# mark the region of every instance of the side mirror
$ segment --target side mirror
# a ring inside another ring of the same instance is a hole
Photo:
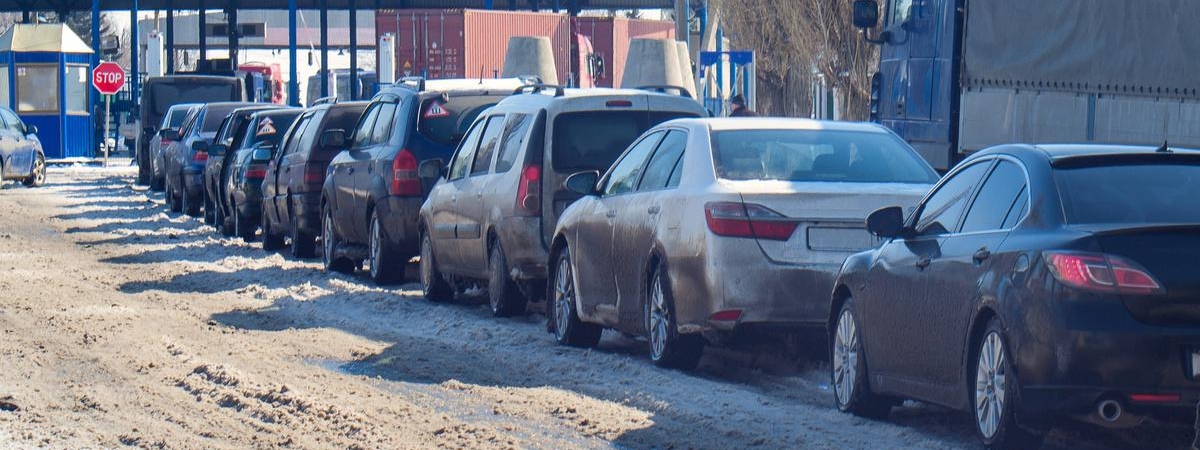
[[[904,220],[902,207],[897,206],[892,206],[879,209],[870,214],[866,220],[866,229],[873,235],[884,238],[888,238],[901,237],[904,233]]]
[[[38,133],[38,129],[36,125],[27,125],[26,128],[26,135],[35,135]]]
[[[563,182],[567,190],[583,195],[595,195],[598,191],[596,185],[601,173],[597,171],[585,171],[572,174]]]
[[[864,29],[869,28],[875,28],[878,24],[879,19],[878,14],[879,8],[876,0],[855,0],[853,4],[853,23],[855,27]]]
[[[323,147],[332,148],[344,148],[347,144],[346,134],[345,130],[339,129],[330,129],[332,130],[327,130],[322,133],[319,144]]]
[[[208,142],[203,140],[193,141],[191,148],[195,151],[198,152],[206,152],[209,146]]]
[[[440,159],[431,159],[422,162],[418,168],[418,174],[421,179],[434,179],[442,177],[444,162]]]
[[[179,140],[179,131],[172,129],[165,129],[160,132],[160,136],[164,139],[176,141]]]
[[[227,145],[223,144],[214,144],[208,147],[207,152],[212,156],[219,156],[224,154],[227,150]]]
[[[264,162],[269,161],[272,157],[272,149],[270,148],[259,147],[259,148],[254,149],[251,155],[251,159],[255,162]]]

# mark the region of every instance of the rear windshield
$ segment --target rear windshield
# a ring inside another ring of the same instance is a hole
[[[255,124],[254,128],[246,130],[246,135],[243,139],[242,148],[262,146],[268,146],[278,144],[281,137],[287,130],[298,116],[300,111],[290,112],[260,116]]]
[[[587,170],[605,171],[624,150],[646,130],[660,123],[673,119],[698,117],[695,113],[685,112],[606,111],[581,112],[560,114],[554,121],[554,132],[552,153],[554,169],[558,172],[573,172]]]
[[[347,107],[343,108],[329,108],[328,117],[325,122],[324,128],[320,131],[340,129],[346,132],[348,136],[352,134],[356,125],[365,109],[366,105],[365,103],[360,106]]]
[[[920,183],[931,184],[937,182],[937,175],[909,146],[892,135],[880,133],[822,130],[737,130],[713,132],[712,140],[714,165],[719,178],[731,180],[776,180],[798,182]]]
[[[1200,164],[1130,164],[1097,166],[1056,170],[1057,183],[1067,222],[1073,224],[1124,223],[1200,223],[1200,196],[1196,195],[1200,188]]]
[[[171,111],[167,118],[167,127],[171,129],[178,129],[186,117],[188,112],[190,111],[190,108],[179,108]]]
[[[152,111],[156,117],[164,116],[171,106],[182,103],[202,103],[237,100],[241,100],[241,93],[235,80],[214,82],[210,81],[192,81],[188,82],[164,83],[154,83],[150,85],[153,107]]]
[[[423,100],[418,113],[418,132],[427,139],[442,145],[451,146],[456,145],[465,135],[468,129],[480,113],[504,99],[506,95],[472,95],[470,96],[451,96],[448,102],[443,102],[441,98],[436,97]]]
[[[216,107],[209,107],[205,112],[200,129],[200,133],[215,133],[219,127],[222,121],[236,109],[244,105],[232,105],[234,106]]]

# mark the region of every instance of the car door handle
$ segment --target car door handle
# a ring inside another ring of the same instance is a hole
[[[916,262],[916,267],[919,269],[925,269],[931,264],[931,260],[929,256],[920,256]]]
[[[368,168],[368,173],[371,174],[373,173],[373,165],[369,165]]]
[[[617,216],[617,212],[615,210],[611,210],[607,212],[606,213],[606,217],[612,219],[610,218],[614,218]]]
[[[978,249],[978,251],[974,253],[973,257],[973,261],[978,264],[983,262],[991,256],[991,252],[985,247]]]
[[[647,209],[648,214],[657,214],[661,211],[661,207],[656,205],[657,206],[652,206]]]

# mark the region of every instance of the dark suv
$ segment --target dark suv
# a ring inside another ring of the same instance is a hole
[[[582,171],[606,171],[613,161],[646,130],[670,119],[707,116],[704,106],[689,97],[634,90],[600,89],[575,90],[552,86],[527,86],[500,103],[478,118],[444,171],[442,161],[429,161],[420,168],[421,175],[442,175],[421,211],[421,279],[426,297],[438,301],[451,296],[451,283],[486,281],[493,314],[501,316],[523,313],[528,299],[539,299],[544,290],[550,241],[560,213],[580,195],[566,189],[563,183],[570,174]]]
[[[322,254],[325,267],[330,270],[350,272],[366,259],[373,281],[384,283],[397,281],[403,273],[403,265],[418,252],[419,235],[417,226],[419,210],[434,180],[418,178],[418,166],[422,161],[448,158],[476,116],[512,93],[512,87],[490,89],[483,85],[432,92],[401,86],[387,88],[374,97],[362,116],[352,136],[352,147],[332,160],[322,193]]]
[[[149,77],[143,84],[140,98],[139,123],[143,127],[137,140],[135,160],[139,167],[137,183],[144,185],[149,183],[151,178],[150,142],[158,137],[159,127],[171,106],[183,103],[202,103],[220,101],[245,101],[243,84],[240,78],[234,77],[191,75],[172,75],[159,77]]]
[[[318,105],[308,109],[298,118],[284,138],[269,165],[263,182],[262,221],[264,244],[271,240],[280,241],[286,238],[290,243],[292,256],[299,258],[314,257],[315,238],[320,231],[320,195],[330,161],[349,144],[347,134],[353,130],[368,102],[352,102]]]

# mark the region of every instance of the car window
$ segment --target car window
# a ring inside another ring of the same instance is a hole
[[[1025,172],[1016,163],[1006,160],[1001,160],[995,167],[980,189],[965,218],[961,229],[962,233],[1003,229],[1006,219],[1017,200],[1019,195],[1023,195],[1026,184]]]
[[[360,148],[365,147],[370,145],[374,125],[379,114],[379,111],[383,104],[379,102],[377,102],[370,105],[363,115],[357,126],[354,136],[354,148]]]
[[[505,124],[504,134],[501,147],[496,164],[494,173],[504,173],[511,169],[516,163],[516,159],[521,153],[521,149],[524,148],[529,136],[529,130],[533,122],[534,116],[527,114],[509,114]]]
[[[316,145],[320,135],[320,131],[318,125],[320,121],[320,113],[310,117],[304,130],[298,130],[296,136],[298,142],[296,151],[307,155]]]
[[[454,156],[450,166],[449,177],[451,181],[460,179],[466,176],[470,164],[473,160],[474,155],[484,130],[484,121],[476,121],[476,123],[462,142]]]
[[[1029,199],[1028,185],[1026,185],[1018,195],[1009,210],[1002,226],[1003,229],[1010,229],[1017,225],[1027,214]]]
[[[973,164],[957,172],[934,192],[923,205],[916,226],[918,233],[925,235],[943,234],[954,231],[974,189],[990,165],[990,161]]]
[[[666,133],[662,131],[657,131],[647,136],[632,146],[612,169],[608,177],[604,191],[605,196],[617,195],[633,191],[640,179],[647,159]]]
[[[375,123],[370,141],[372,145],[378,145],[385,144],[389,141],[394,126],[396,110],[399,104],[395,101],[390,101],[381,104],[379,110],[378,117]]]
[[[908,145],[892,134],[873,132],[829,130],[758,129],[713,132],[713,164],[719,178],[731,180],[776,180],[798,182],[909,183],[930,184],[937,182],[937,174]]]
[[[650,113],[634,111],[587,111],[559,114],[553,121],[552,155],[554,171],[561,173],[569,173],[586,170],[596,170],[603,171],[612,166],[613,162],[632,143],[647,130],[662,122],[676,118],[695,117],[693,113],[668,111]]]
[[[669,188],[675,187],[679,185],[681,180],[683,161],[684,163],[684,158],[679,158],[674,167],[671,175],[668,181],[667,186]]]
[[[0,112],[3,116],[6,129],[18,134],[24,134],[24,127],[18,116],[9,110],[0,110]]]
[[[286,137],[283,155],[284,153],[285,156],[299,152],[301,138],[305,133],[306,129],[312,121],[313,116],[311,113],[305,115],[298,120],[289,132],[288,136]]]
[[[479,147],[475,155],[471,171],[471,176],[482,174],[486,174],[490,169],[492,158],[496,150],[500,145],[501,136],[504,129],[504,122],[505,118],[502,114],[488,118],[487,126],[481,138]]]
[[[1105,161],[1055,169],[1055,178],[1067,222],[1071,224],[1094,224],[1098,223],[1117,224],[1141,223],[1184,224],[1200,223],[1200,185],[1200,164],[1181,155],[1180,160],[1157,158],[1141,160]]]
[[[890,19],[887,25],[896,25],[901,24],[908,20],[913,0],[892,0],[889,11]]]
[[[670,130],[659,145],[646,168],[644,176],[638,186],[638,191],[648,191],[666,188],[674,170],[685,150],[688,134],[680,130]]]
[[[464,95],[451,92],[447,94],[448,101],[440,96],[428,97],[421,101],[417,119],[417,130],[420,135],[429,140],[442,145],[450,146],[455,144],[466,134],[466,128],[470,126],[482,112],[504,99],[507,95],[498,95],[494,92],[487,95],[480,95],[476,94]]]

